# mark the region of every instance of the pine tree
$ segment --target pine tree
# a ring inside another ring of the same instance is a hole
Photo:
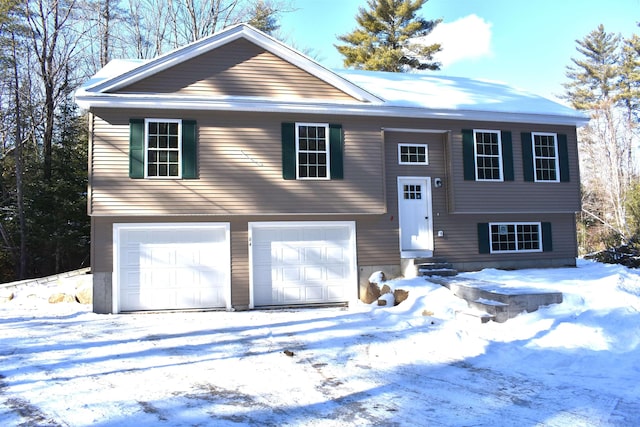
[[[590,124],[579,130],[579,144],[583,190],[583,211],[592,218],[596,218],[602,223],[608,234],[613,230],[617,241],[628,242],[634,233],[629,225],[627,208],[629,193],[636,175],[633,158],[633,147],[637,144],[636,121],[637,107],[640,100],[638,88],[639,55],[637,36],[625,41],[619,34],[608,33],[602,25],[578,42],[577,51],[581,54],[581,58],[572,58],[573,65],[567,68],[566,98],[574,108],[588,112],[591,118]],[[593,229],[589,234],[595,236]]]
[[[577,50],[584,58],[579,59],[572,58],[575,67],[569,67],[566,76],[572,80],[564,85],[567,90],[566,97],[577,110],[590,110],[595,109],[610,101],[614,95],[620,57],[619,51],[621,36],[605,32],[604,26],[600,25],[597,29],[593,31],[582,40],[577,40],[578,45]]]
[[[249,12],[250,18],[248,21],[249,24],[267,34],[272,35],[280,28],[277,18],[278,10],[278,6],[273,4],[271,1],[257,0],[253,5]]]
[[[407,71],[411,69],[423,69],[439,70],[441,65],[433,60],[433,55],[441,50],[441,46],[437,44],[426,45],[415,42],[416,38],[429,34],[441,20],[427,20],[416,15],[428,0],[368,0],[368,9],[361,7],[356,18],[359,27],[350,33],[337,37],[346,45],[336,45],[337,50],[344,56],[344,67],[354,67],[359,69],[398,72]]]

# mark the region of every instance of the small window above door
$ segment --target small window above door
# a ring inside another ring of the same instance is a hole
[[[428,148],[427,144],[418,144],[400,143],[398,146],[398,160],[400,165],[428,165]]]

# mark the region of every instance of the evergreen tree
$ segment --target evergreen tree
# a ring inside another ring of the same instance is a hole
[[[628,242],[633,234],[627,211],[629,193],[637,174],[634,165],[633,147],[637,145],[636,118],[640,92],[638,88],[639,55],[637,36],[625,40],[619,35],[607,32],[602,25],[578,42],[577,51],[582,55],[578,58],[572,58],[573,65],[567,68],[567,77],[571,80],[564,85],[566,90],[565,98],[570,101],[574,108],[588,112],[591,118],[590,124],[579,130],[579,144],[583,190],[583,210],[590,218],[596,218],[600,224],[600,233],[594,228],[587,235],[594,236],[600,234],[600,240],[613,235],[620,242]],[[587,249],[600,249],[587,244]]]
[[[433,55],[441,50],[440,44],[425,45],[416,42],[416,38],[425,36],[430,33],[441,20],[427,20],[416,15],[428,0],[368,0],[369,10],[361,7],[356,18],[359,27],[350,33],[337,37],[346,45],[336,45],[337,50],[344,56],[344,67],[354,67],[359,69],[398,72],[407,71],[411,69],[423,69],[439,70],[441,65],[433,60]]]
[[[250,19],[246,22],[266,34],[273,35],[280,27],[277,20],[278,7],[273,4],[272,2],[263,0],[257,0],[253,5],[252,9],[249,12]]]
[[[620,56],[619,52],[621,36],[605,32],[604,26],[600,25],[597,29],[593,31],[582,40],[577,40],[577,50],[583,57],[578,59],[572,58],[573,67],[568,67],[567,76],[572,80],[565,84],[566,92],[566,97],[577,110],[590,110],[597,109],[613,99],[618,73]]]

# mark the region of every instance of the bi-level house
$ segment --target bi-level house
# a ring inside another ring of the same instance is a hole
[[[420,73],[401,74],[355,71],[332,71],[248,25],[239,25],[148,61],[113,61],[76,91],[77,103],[90,112],[89,213],[91,220],[91,263],[94,280],[94,311],[100,313],[170,309],[211,308],[242,309],[270,306],[343,302],[358,299],[359,286],[374,271],[411,274],[415,259],[442,258],[461,270],[495,267],[510,268],[575,265],[576,244],[575,212],[581,209],[576,131],[586,117],[557,103],[493,82],[441,77]]]

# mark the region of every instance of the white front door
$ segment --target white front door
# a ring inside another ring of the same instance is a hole
[[[431,202],[431,177],[398,177],[398,194],[399,226],[401,257],[406,258],[431,257],[433,253],[432,211]]]

